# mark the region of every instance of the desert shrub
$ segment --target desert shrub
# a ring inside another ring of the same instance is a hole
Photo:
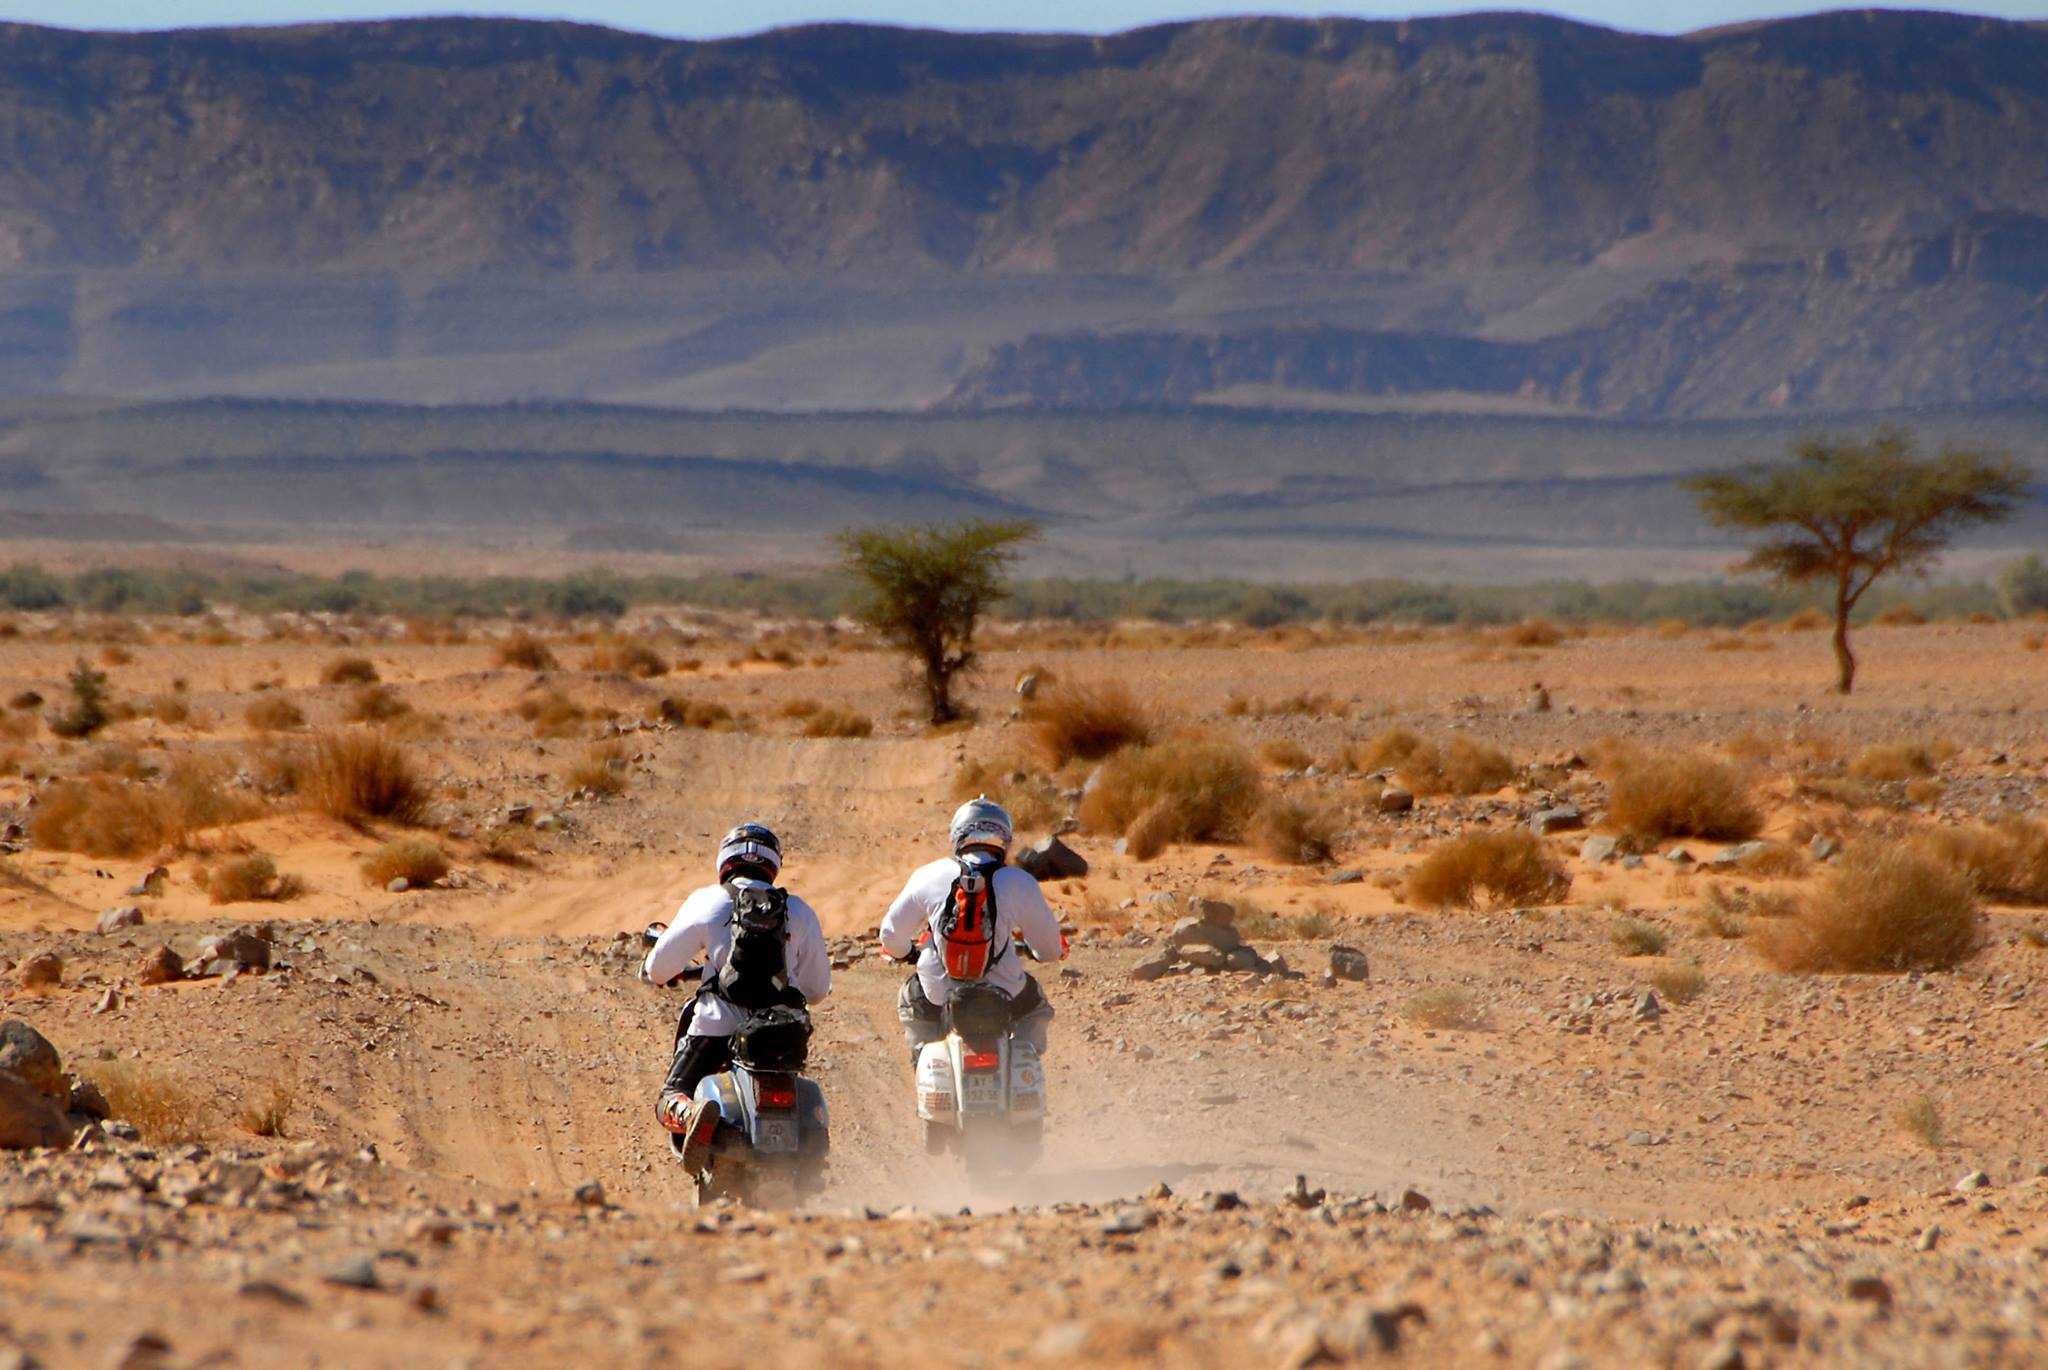
[[[1824,630],[1831,626],[1832,620],[1828,614],[1818,608],[1808,607],[1799,610],[1785,618],[1780,625],[1782,630],[1788,632],[1812,632]]]
[[[853,710],[833,707],[822,709],[808,718],[803,729],[804,736],[812,738],[863,738],[871,736],[874,730],[873,720],[866,715]]]
[[[430,812],[431,791],[404,747],[379,731],[353,730],[317,738],[308,760],[301,788],[315,809],[343,822],[354,824],[380,819],[412,825],[424,824]]]
[[[194,762],[181,763],[161,785],[152,786],[100,774],[57,783],[44,792],[31,823],[31,835],[40,846],[98,857],[137,857],[182,844],[194,830],[238,821],[255,813],[257,805],[226,790],[220,769]]]
[[[1019,830],[1048,827],[1066,815],[1066,803],[1053,781],[1014,755],[971,753],[963,759],[952,780],[952,798],[963,800],[985,796],[1004,806]]]
[[[653,716],[660,721],[680,727],[708,730],[736,727],[737,721],[730,709],[720,703],[685,699],[680,696],[669,696],[658,702]]]
[[[304,726],[306,720],[302,711],[289,700],[272,694],[266,694],[246,707],[243,717],[252,728],[260,732],[291,730]]]
[[[1503,639],[1508,645],[1524,648],[1543,648],[1557,645],[1565,640],[1567,635],[1563,628],[1551,620],[1538,617],[1526,619],[1504,630]]]
[[[1345,758],[1348,768],[1359,771],[1370,771],[1396,769],[1424,744],[1422,739],[1411,730],[1396,727],[1384,731],[1362,744],[1354,744],[1345,748]]]
[[[1651,985],[1665,1001],[1680,1005],[1692,1002],[1703,992],[1706,983],[1704,973],[1694,964],[1662,967],[1650,975]]]
[[[520,700],[515,711],[523,719],[533,724],[534,736],[553,738],[570,737],[581,733],[589,715],[581,705],[558,690],[548,690],[535,694],[529,694]]]
[[[363,685],[354,691],[344,709],[344,718],[356,722],[386,722],[409,713],[412,708],[389,687],[381,684]]]
[[[816,699],[800,698],[785,703],[775,710],[775,716],[790,719],[807,719],[821,712],[826,707]]]
[[[1807,858],[1795,848],[1779,843],[1773,843],[1742,856],[1737,867],[1743,874],[1760,879],[1796,878],[1805,874],[1808,866]]]
[[[1469,833],[1438,845],[1411,870],[1403,887],[1406,900],[1424,907],[1473,907],[1483,903],[1494,907],[1555,902],[1567,893],[1571,878],[1546,852],[1532,833],[1519,829]]]
[[[1514,764],[1503,751],[1468,737],[1456,737],[1441,745],[1421,738],[1409,730],[1397,728],[1384,732],[1359,748],[1346,748],[1339,761],[1352,771],[1393,770],[1409,789],[1420,795],[1469,795],[1499,788],[1513,778]]]
[[[99,744],[92,749],[78,769],[80,775],[104,775],[136,780],[147,779],[154,773],[156,767],[144,761],[142,755],[132,746],[119,742]]]
[[[638,639],[625,637],[608,637],[595,644],[582,663],[582,669],[595,672],[618,672],[642,678],[652,678],[668,673],[669,662],[649,644]]]
[[[1638,919],[1622,919],[1609,928],[1609,939],[1621,954],[1628,957],[1661,955],[1668,941],[1663,931],[1654,925]]]
[[[67,677],[67,686],[71,699],[65,709],[46,720],[50,731],[58,737],[75,739],[90,737],[112,721],[113,714],[108,697],[108,677],[80,659]]]
[[[208,1094],[188,1087],[159,1067],[131,1061],[93,1061],[80,1065],[79,1072],[100,1090],[113,1117],[134,1124],[145,1141],[158,1145],[179,1144],[202,1140],[215,1124]]]
[[[521,631],[500,642],[494,655],[499,665],[517,669],[538,670],[554,669],[559,663],[546,643],[530,633]]]
[[[252,740],[244,749],[246,766],[260,791],[270,796],[282,796],[296,793],[303,782],[308,760],[308,751],[302,744],[267,737]]]
[[[1441,987],[1416,993],[1403,1004],[1401,1011],[1403,1018],[1417,1026],[1433,1030],[1472,1030],[1485,1026],[1486,1017],[1475,996],[1469,991],[1454,987]]]
[[[303,891],[303,884],[295,877],[280,875],[272,858],[261,853],[250,853],[231,859],[202,873],[201,884],[214,904],[267,901],[282,901],[294,898]]]
[[[1275,795],[1266,799],[1253,817],[1247,835],[1252,845],[1272,860],[1301,864],[1316,864],[1333,858],[1336,841],[1344,826],[1341,815],[1328,806]]]
[[[1925,615],[1913,606],[1901,603],[1889,606],[1877,615],[1874,621],[1880,624],[1892,626],[1922,626],[1928,621]]]
[[[1027,711],[1027,721],[1036,746],[1049,765],[1058,766],[1075,759],[1097,761],[1124,748],[1149,743],[1155,727],[1128,689],[1119,682],[1093,684],[1061,683],[1034,700]]]
[[[450,868],[448,858],[439,845],[428,839],[412,837],[393,840],[379,847],[362,860],[361,870],[366,882],[377,887],[387,886],[395,880],[404,878],[412,888],[423,888],[435,884],[446,876]]]
[[[2003,903],[2036,905],[2048,904],[2048,829],[2031,820],[2011,818],[1992,825],[1942,826],[1929,829],[1917,839],[1917,847],[1938,862],[1965,875],[1984,898]]]
[[[1272,739],[1260,744],[1257,750],[1259,758],[1268,765],[1283,771],[1297,771],[1305,768],[1313,762],[1309,752],[1299,744],[1289,739]]]
[[[1263,798],[1262,782],[1253,759],[1236,743],[1193,736],[1185,736],[1120,751],[1106,761],[1093,789],[1083,798],[1079,818],[1092,833],[1126,833],[1140,816],[1158,807],[1149,824],[1167,841],[1233,841],[1241,837]]]
[[[1874,783],[1906,781],[1935,774],[1943,760],[1955,752],[1951,744],[1922,741],[1905,741],[1866,747],[1849,765],[1848,772],[1854,778]]]
[[[587,790],[595,794],[609,796],[623,793],[627,786],[628,760],[624,746],[614,739],[593,744],[569,771],[567,780],[572,789]]]
[[[1920,1094],[1904,1102],[1894,1113],[1894,1122],[1904,1131],[1930,1149],[1941,1149],[1947,1140],[1945,1122],[1937,1101],[1930,1095]]]
[[[1332,936],[1342,927],[1342,921],[1330,907],[1317,907],[1301,913],[1273,910],[1239,899],[1236,903],[1236,928],[1244,937],[1261,940],[1314,940]]]
[[[327,685],[355,684],[360,685],[372,685],[379,682],[380,674],[372,661],[362,656],[341,656],[328,662],[322,672],[322,682]]]
[[[1644,755],[1620,763],[1610,787],[1608,823],[1624,833],[1648,841],[1687,836],[1716,840],[1746,840],[1762,829],[1763,815],[1749,797],[1745,783],[1733,767],[1707,756],[1694,754]]]
[[[1672,640],[1688,636],[1693,626],[1684,619],[1668,618],[1658,621],[1654,626],[1655,635],[1661,639]]]
[[[1172,840],[1176,829],[1175,809],[1171,801],[1162,799],[1153,803],[1131,820],[1125,832],[1123,841],[1125,854],[1134,860],[1149,861],[1161,855]]]
[[[18,692],[8,700],[9,708],[19,711],[33,711],[41,708],[45,701],[41,693],[33,689],[27,689]]]
[[[157,696],[147,706],[147,713],[159,722],[171,726],[178,726],[191,722],[192,710],[188,701],[176,694]]]
[[[269,1138],[284,1138],[296,1100],[295,1084],[288,1077],[271,1081],[260,1093],[245,1099],[237,1114],[236,1122],[241,1129],[255,1136]]]
[[[1828,873],[1821,887],[1802,900],[1793,916],[1753,926],[1751,938],[1766,960],[1781,970],[1871,972],[1950,968],[1969,958],[1977,948],[1981,919],[1976,892],[1967,876],[1912,846],[1865,843],[1850,847]]]
[[[2035,949],[2048,949],[2048,927],[2037,923],[2024,926],[2019,933],[2020,942]]]

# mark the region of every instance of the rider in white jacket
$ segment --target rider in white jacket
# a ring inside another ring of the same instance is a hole
[[[709,1145],[717,1118],[715,1106],[692,1102],[696,1086],[702,1079],[731,1067],[730,1038],[748,1016],[717,993],[718,980],[731,955],[734,941],[734,890],[772,887],[781,867],[781,848],[776,835],[762,824],[745,823],[729,832],[719,846],[717,865],[719,883],[697,889],[686,900],[645,958],[642,977],[659,986],[677,982],[701,954],[705,958],[700,990],[685,1006],[678,1024],[672,1061],[656,1109],[663,1126],[684,1137],[686,1166]],[[764,990],[792,1007],[801,1008],[826,998],[831,988],[830,958],[818,916],[806,902],[791,893],[787,899],[783,976]]]
[[[916,970],[906,981],[899,997],[899,1012],[914,1063],[923,1044],[943,1036],[940,1009],[949,999],[953,985],[937,947],[939,920],[956,879],[963,873],[962,857],[978,851],[1002,861],[1013,839],[1013,827],[1007,811],[985,798],[969,801],[956,811],[950,827],[954,856],[931,862],[914,872],[887,912],[880,929],[880,943],[886,954],[901,960],[923,943]],[[1058,922],[1034,876],[1006,863],[995,868],[989,884],[996,912],[993,927],[994,956],[981,982],[1006,994],[1013,1002],[1013,1034],[1043,1051],[1053,1011],[1036,979],[1026,972],[1012,938],[1019,933],[1037,960],[1049,963],[1063,959],[1067,948]]]

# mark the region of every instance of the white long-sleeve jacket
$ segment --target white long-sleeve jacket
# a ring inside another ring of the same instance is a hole
[[[1013,997],[1025,986],[1026,974],[1022,958],[1011,944],[1013,931],[1020,932],[1034,955],[1043,962],[1056,962],[1065,956],[1059,924],[1035,878],[1019,868],[1007,865],[997,868],[990,883],[996,909],[994,939],[1002,954],[992,962],[983,982]],[[891,956],[907,956],[928,927],[936,940],[938,918],[962,865],[954,858],[942,858],[916,870],[887,912],[880,928],[880,943]],[[936,1006],[948,1002],[953,981],[945,974],[943,961],[936,947],[928,943],[917,961],[917,971],[925,996]]]
[[[705,954],[705,981],[714,981],[727,962],[732,948],[732,899],[724,885],[710,885],[691,893],[645,958],[642,974],[655,985],[666,985],[682,974],[700,953]],[[812,1005],[829,996],[831,984],[830,958],[818,916],[806,902],[791,893],[787,907],[786,966],[789,981]],[[711,991],[700,995],[689,1031],[691,1035],[713,1037],[732,1035],[745,1016]],[[734,884],[760,884],[743,878]]]

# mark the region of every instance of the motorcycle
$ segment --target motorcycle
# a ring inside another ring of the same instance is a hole
[[[1045,1075],[1036,1046],[1013,1036],[1011,1000],[1000,991],[982,984],[956,985],[941,1010],[944,1036],[920,1048],[916,1073],[917,1105],[928,1156],[958,1154],[970,1179],[983,1179],[1028,1170],[1040,1157],[1045,1113]]]
[[[694,1099],[715,1101],[720,1117],[704,1169],[691,1176],[699,1205],[727,1197],[767,1208],[799,1205],[823,1190],[829,1153],[829,1112],[820,1086],[803,1074],[811,1031],[809,1014],[799,1008],[773,1007],[749,1015],[732,1037],[733,1063],[730,1069],[704,1078],[694,1090]],[[643,942],[650,947],[666,928],[657,922],[643,931]],[[675,983],[700,981],[704,968],[692,966]],[[670,1152],[681,1160],[684,1139],[669,1133]]]

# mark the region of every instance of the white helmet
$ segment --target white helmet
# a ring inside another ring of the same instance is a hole
[[[774,832],[763,824],[748,822],[733,828],[721,841],[717,855],[718,878],[723,882],[736,864],[766,868],[771,878],[779,872],[782,860],[779,840]]]
[[[951,820],[950,833],[953,851],[956,855],[968,846],[985,845],[994,847],[1006,853],[1014,838],[1014,828],[1010,816],[1004,808],[983,796],[966,802],[957,809]]]

